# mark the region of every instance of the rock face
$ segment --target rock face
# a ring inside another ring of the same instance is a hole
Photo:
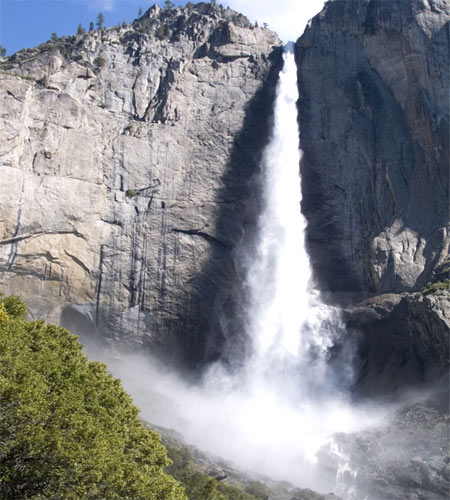
[[[449,415],[419,403],[412,405],[408,405],[397,411],[390,421],[381,426],[354,434],[340,434],[335,437],[335,446],[331,449],[322,449],[322,462],[327,465],[323,472],[337,478],[337,490],[346,499],[366,498],[370,500],[402,500],[407,499],[447,500],[450,485],[449,424]]]
[[[323,11],[313,19],[296,46],[301,98],[299,102],[301,133],[303,188],[303,209],[309,221],[308,238],[310,251],[321,288],[339,292],[363,291],[373,293],[412,291],[420,289],[429,281],[433,270],[449,253],[449,82],[448,75],[450,3],[446,0],[335,0],[327,3]]]
[[[359,393],[367,396],[386,397],[399,396],[406,391],[419,388],[430,389],[437,381],[440,385],[442,392],[436,395],[443,405],[448,404],[450,307],[448,292],[437,292],[433,294],[388,294],[375,297],[344,311],[343,315],[348,331],[357,339],[359,346],[359,359],[362,363],[358,368],[358,378],[355,383]]]
[[[226,307],[234,275],[231,252],[251,218],[246,207],[250,202],[248,182],[258,164],[260,152],[268,132],[273,90],[280,61],[280,40],[272,31],[252,26],[244,16],[222,7],[201,3],[191,7],[161,10],[153,6],[135,24],[66,38],[3,59],[0,74],[0,149],[2,176],[0,188],[0,292],[21,294],[29,304],[32,315],[62,324],[76,331],[102,334],[134,345],[161,344],[174,348],[170,336],[176,336],[186,358],[194,360],[205,358],[207,331],[213,328],[218,306]]]
[[[296,45],[300,93],[299,116],[301,130],[303,209],[309,223],[307,235],[311,258],[319,287],[330,294],[330,300],[347,306],[343,318],[351,335],[357,339],[360,364],[356,369],[355,392],[373,397],[398,395],[410,387],[428,387],[437,382],[443,390],[442,399],[448,401],[448,369],[450,318],[449,275],[440,276],[438,270],[448,267],[449,231],[449,85],[448,75],[450,3],[446,0],[335,0],[327,3],[321,13],[314,18]],[[426,294],[423,290],[431,280],[435,282]],[[368,295],[373,299],[361,302]]]

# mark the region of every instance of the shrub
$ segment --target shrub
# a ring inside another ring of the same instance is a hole
[[[426,287],[420,292],[425,295],[426,295],[434,293],[439,291],[450,290],[450,279],[445,280],[433,282],[434,283],[428,283]]]
[[[25,319],[27,315],[27,307],[25,303],[21,300],[20,296],[12,296],[4,297],[0,293],[0,303],[4,308],[4,309],[11,318],[21,319]]]
[[[99,56],[95,58],[93,63],[97,68],[101,68],[105,66],[106,65],[106,61],[103,57]]]
[[[36,83],[44,87],[47,87],[48,85],[48,79],[47,75],[45,75],[40,78],[41,79],[36,80]]]
[[[184,487],[189,500],[267,500],[269,495],[268,491],[262,484],[258,489],[255,485],[260,483],[252,483],[248,492],[246,486],[245,491],[238,485],[231,485],[220,482],[208,475],[199,468],[193,456],[187,448],[181,445],[172,443],[165,443],[168,451],[169,456],[173,462],[169,467],[168,470]]]

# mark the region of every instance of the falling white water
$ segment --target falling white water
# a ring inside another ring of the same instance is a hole
[[[329,328],[326,321],[331,315],[331,311],[321,304],[313,287],[309,259],[305,245],[305,235],[306,221],[300,211],[301,187],[299,172],[300,158],[296,103],[298,99],[297,70],[292,45],[285,48],[284,65],[279,78],[274,114],[274,126],[271,140],[265,151],[263,163],[264,187],[264,209],[260,216],[257,239],[248,273],[247,281],[250,295],[250,307],[248,313],[248,332],[253,348],[251,357],[247,364],[247,378],[268,379],[278,387],[288,381],[279,379],[280,373],[291,381],[295,371],[301,378],[294,381],[300,390],[323,382],[326,374],[327,351],[332,346],[337,324],[334,320],[334,330]]]
[[[259,219],[256,240],[245,248],[246,283],[249,297],[247,329],[249,348],[241,370],[230,371],[219,361],[206,372],[202,386],[194,387],[156,364],[150,367],[140,359],[114,368],[143,411],[144,417],[155,424],[176,429],[192,444],[232,461],[238,466],[278,479],[285,479],[298,486],[325,491],[335,488],[341,460],[337,455],[323,450],[332,450],[332,434],[338,432],[357,432],[378,418],[371,409],[351,406],[346,396],[346,388],[350,380],[351,350],[345,348],[345,334],[335,311],[321,303],[313,285],[308,255],[305,248],[304,234],[306,223],[300,211],[301,193],[299,170],[300,158],[296,103],[298,98],[296,68],[292,47],[288,47],[284,54],[284,66],[279,78],[274,112],[275,116],[272,137],[265,151],[262,167],[264,208]],[[317,464],[319,449],[328,471],[335,469],[336,474],[328,478]],[[143,387],[141,381],[146,379],[152,382]]]

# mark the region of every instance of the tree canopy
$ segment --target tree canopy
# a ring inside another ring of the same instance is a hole
[[[18,297],[0,297],[0,499],[49,499],[80,500],[88,499],[129,500],[186,500],[183,489],[164,469],[170,462],[158,434],[145,428],[137,416],[139,412],[119,381],[108,374],[103,364],[87,360],[76,337],[64,329],[41,321],[25,321],[26,307]]]

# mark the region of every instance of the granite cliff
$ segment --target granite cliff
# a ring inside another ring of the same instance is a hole
[[[313,19],[296,45],[300,91],[299,116],[301,133],[303,194],[302,208],[309,222],[307,234],[311,259],[319,286],[334,303],[347,306],[344,316],[348,329],[358,340],[360,360],[355,390],[370,396],[400,392],[407,387],[428,386],[440,379],[442,388],[448,387],[450,312],[449,289],[450,269],[448,257],[449,241],[449,81],[448,76],[450,3],[445,0],[336,0],[327,2],[322,12]]]
[[[202,3],[184,8],[164,9],[155,6],[130,25],[63,38],[2,59],[0,73],[2,182],[0,188],[0,288],[3,293],[21,293],[34,317],[43,317],[72,329],[134,346],[151,345],[152,349],[170,350],[173,357],[177,345],[184,359],[196,361],[214,355],[205,343],[216,319],[217,307],[226,307],[234,277],[232,249],[241,236],[251,201],[248,182],[259,162],[260,151],[269,132],[272,95],[280,62],[280,40],[272,31],[254,26],[242,15],[215,5]]]
[[[153,7],[132,24],[59,39],[0,60],[0,152],[2,176],[0,187],[0,293],[19,294],[30,304],[31,317],[43,317],[92,338],[105,339],[119,350],[146,348],[183,361],[191,367],[222,355],[224,337],[233,335],[235,349],[229,356],[240,356],[242,276],[238,256],[241,241],[250,241],[259,206],[258,167],[270,130],[275,85],[281,62],[281,42],[274,32],[254,26],[242,15],[216,5],[203,3],[173,10]],[[448,77],[450,8],[448,0],[333,0],[314,18],[296,45],[300,92],[299,117],[301,127],[303,210],[308,220],[307,239],[317,283],[329,301],[340,306],[347,333],[357,342],[355,393],[374,398],[405,395],[406,389],[439,388],[436,399],[400,411],[390,426],[361,434],[338,436],[337,443],[359,475],[347,474],[349,492],[354,486],[381,498],[447,498],[450,459],[441,445],[449,424],[436,407],[448,405],[450,307],[449,214],[449,82]],[[324,450],[323,465],[333,481],[342,470],[333,450]]]
[[[21,294],[30,305],[31,314],[130,348],[147,347],[194,365],[220,356],[225,336],[241,337],[238,248],[243,236],[251,237],[259,202],[257,175],[261,153],[270,132],[273,95],[281,58],[281,41],[272,31],[254,26],[243,16],[220,6],[202,3],[185,8],[167,9],[152,8],[130,25],[59,39],[1,60],[0,77],[1,120],[0,135],[3,181],[0,187],[0,292]],[[318,286],[335,302],[345,306],[344,321],[359,343],[358,392],[373,396],[433,382],[448,374],[448,334],[450,325],[448,248],[449,244],[448,109],[449,2],[444,0],[349,1],[333,0],[314,18],[296,45],[300,91],[299,112],[301,126],[303,210],[309,222],[307,237]]]
[[[301,143],[304,154],[302,169],[304,181],[303,209],[310,223],[308,233],[312,259],[317,262],[316,273],[323,288],[333,291],[382,293],[420,290],[430,279],[433,271],[449,253],[449,90],[448,67],[450,6],[446,0],[397,0],[390,2],[375,0],[338,0],[327,3],[323,11],[315,17],[296,45],[301,95],[300,103]]]

